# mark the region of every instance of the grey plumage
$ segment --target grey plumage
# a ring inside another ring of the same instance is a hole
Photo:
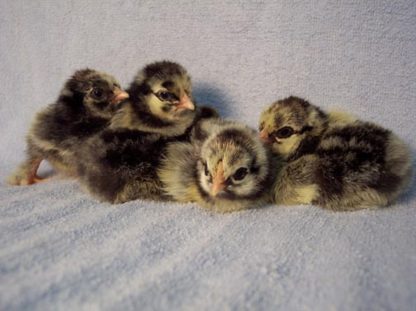
[[[216,112],[208,108],[200,109],[196,107],[192,97],[192,87],[190,78],[186,71],[181,65],[167,61],[163,61],[147,65],[138,73],[128,90],[130,97],[123,105],[112,119],[109,127],[91,138],[78,152],[78,173],[82,184],[90,193],[99,199],[113,203],[120,203],[136,199],[164,200],[168,198],[163,191],[161,183],[156,173],[167,144],[174,141],[184,141],[189,139],[189,134],[194,124],[201,118],[216,116]]]
[[[26,159],[8,179],[9,183],[16,185],[32,184],[42,180],[36,174],[39,165],[43,159],[48,160],[56,170],[67,175],[76,175],[76,170],[73,161],[73,153],[87,138],[103,129],[114,114],[119,103],[128,97],[127,93],[122,91],[117,81],[111,76],[105,73],[89,69],[84,69],[75,72],[71,78],[66,82],[56,102],[50,105],[38,113],[27,136],[27,154]]]
[[[191,143],[173,143],[168,146],[166,154],[158,173],[167,194],[180,202],[196,202],[208,209],[219,212],[230,212],[259,206],[271,201],[268,189],[274,180],[273,174],[277,171],[271,155],[259,139],[255,131],[240,123],[216,119],[201,121],[193,130]]]
[[[260,120],[260,136],[266,141],[270,143],[274,152],[286,159],[287,163],[276,180],[275,189],[275,202],[283,204],[292,204],[313,203],[332,210],[353,210],[387,205],[393,202],[408,186],[411,174],[411,162],[409,149],[394,133],[375,124],[358,120],[344,113],[326,113],[302,99],[294,97],[290,97],[283,100],[277,101],[264,111]]]

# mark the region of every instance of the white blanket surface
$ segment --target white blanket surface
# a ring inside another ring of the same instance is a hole
[[[244,122],[255,127],[261,110],[275,100],[293,94],[303,97],[327,110],[339,108],[392,129],[415,150],[416,114],[416,6],[414,1],[275,1],[108,1],[0,0],[0,196],[0,310],[313,310],[416,310],[416,193],[414,183],[406,194],[390,208],[349,213],[334,213],[311,206],[274,206],[225,215],[214,214],[191,204],[161,204],[139,200],[116,206],[100,203],[83,192],[75,181],[54,177],[48,182],[28,187],[12,187],[4,183],[5,178],[24,157],[25,135],[35,112],[55,100],[63,83],[75,69],[86,67],[96,68],[114,74],[126,88],[139,68],[151,61],[169,59],[182,63],[192,76],[197,103],[216,106],[224,116]]]

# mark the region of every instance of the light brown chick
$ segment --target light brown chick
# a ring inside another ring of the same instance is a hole
[[[158,173],[167,194],[180,202],[197,202],[202,206],[216,212],[230,212],[262,206],[270,201],[269,188],[274,178],[275,169],[271,155],[258,138],[256,132],[246,126],[236,122],[215,119],[203,121],[194,131],[194,138],[192,143],[174,143],[169,145],[166,154]]]

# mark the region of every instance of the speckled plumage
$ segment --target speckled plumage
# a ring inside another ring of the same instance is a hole
[[[218,119],[201,121],[193,130],[191,143],[173,143],[169,145],[164,159],[158,173],[167,194],[180,202],[196,202],[204,207],[217,212],[230,212],[257,207],[271,201],[268,189],[274,180],[273,174],[277,172],[272,155],[259,139],[255,131],[240,123]]]
[[[103,201],[114,203],[120,203],[136,199],[164,200],[168,198],[162,190],[161,184],[156,172],[168,142],[189,140],[189,134],[194,124],[201,118],[216,116],[216,112],[208,107],[201,109],[196,108],[192,98],[192,88],[190,78],[186,71],[181,65],[172,62],[164,61],[150,64],[140,71],[128,89],[130,100],[123,103],[123,106],[112,119],[109,128],[91,138],[78,152],[78,170],[81,182],[88,192]]]
[[[283,100],[278,101],[264,111],[260,120],[260,135],[263,139],[271,144],[273,151],[286,159],[287,163],[276,180],[274,195],[276,203],[287,204],[306,204],[313,203],[332,210],[354,210],[365,208],[386,206],[394,201],[406,188],[409,182],[411,174],[410,150],[394,133],[375,124],[358,120],[353,117],[343,113],[325,113],[317,107],[310,104],[302,99],[294,97],[290,97]],[[288,136],[288,131],[293,133]]]
[[[89,137],[98,132],[108,125],[110,118],[114,115],[119,103],[128,97],[127,93],[122,91],[117,81],[111,76],[105,73],[89,69],[84,69],[75,72],[73,76],[66,82],[56,102],[50,105],[37,114],[27,137],[27,158],[8,179],[9,183],[16,185],[32,184],[41,180],[36,173],[39,165],[43,159],[48,160],[56,170],[67,175],[76,175],[76,169],[73,163],[73,151]]]

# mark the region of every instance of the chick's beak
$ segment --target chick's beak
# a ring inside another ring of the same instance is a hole
[[[184,109],[195,110],[195,106],[194,104],[188,96],[189,95],[185,94],[180,98],[179,102],[176,107],[179,109],[182,108]]]
[[[264,128],[261,132],[260,130],[259,136],[261,140],[265,143],[270,143],[270,141],[269,136],[266,130]]]
[[[211,195],[215,197],[218,193],[225,189],[225,182],[224,171],[222,162],[220,162],[217,168],[216,174],[213,177],[213,182],[211,191]]]
[[[114,93],[114,95],[112,99],[111,98],[111,103],[114,104],[118,104],[124,100],[130,97],[128,93],[124,91],[119,88],[115,88]]]

